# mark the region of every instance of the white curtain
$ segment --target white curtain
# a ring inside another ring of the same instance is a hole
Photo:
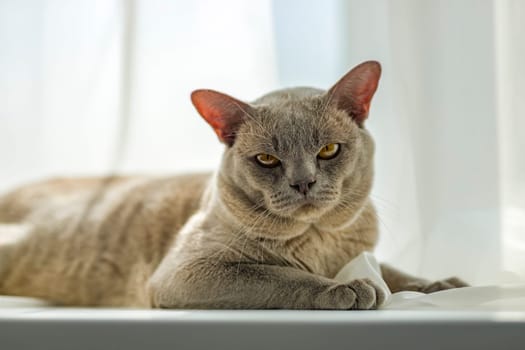
[[[198,88],[213,88],[250,100],[277,86],[270,1],[226,1],[106,0],[0,0],[0,175],[0,190],[45,176],[64,174],[104,173],[115,169],[127,172],[179,172],[212,169],[217,166],[222,149],[211,130],[194,111],[189,98],[191,91]],[[115,152],[121,157],[116,162]]]
[[[373,1],[343,1],[346,19],[350,62],[379,56],[385,71],[381,89],[376,98],[370,126],[378,142],[377,175],[375,194],[384,224],[380,253],[386,258],[419,275],[437,278],[457,274],[476,284],[516,280],[524,271],[525,218],[524,211],[525,159],[519,155],[525,134],[524,109],[524,69],[522,65],[525,49],[522,38],[525,28],[525,3],[518,1]]]
[[[525,158],[522,153],[525,148],[525,64],[525,41],[522,37],[525,33],[525,2],[517,0],[512,1],[497,1],[494,5],[496,50],[497,117],[498,117],[500,167],[501,210],[503,222],[502,227],[503,257],[502,262],[505,269],[518,272],[525,276]]]
[[[355,64],[368,59],[380,60],[384,71],[368,124],[377,142],[376,178],[373,196],[380,212],[382,237],[377,255],[409,271],[432,278],[458,275],[475,284],[517,279],[514,275],[502,275],[503,271],[525,274],[525,158],[520,155],[524,142],[525,44],[525,4],[518,0],[422,0],[332,0],[328,1],[274,0],[245,1],[87,0],[0,0],[0,191],[26,181],[57,174],[104,173],[108,171],[171,173],[215,168],[222,150],[208,126],[196,115],[189,101],[189,93],[196,88],[216,88],[248,101],[269,90],[289,85],[310,85],[327,88]]]
[[[119,54],[119,9],[116,2],[106,1],[46,1],[14,0],[0,2],[0,189],[4,190],[12,185],[47,175],[69,172],[90,172],[103,170],[108,164],[116,135],[115,130],[119,107]]]

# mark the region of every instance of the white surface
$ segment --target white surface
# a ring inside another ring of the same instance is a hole
[[[267,321],[277,323],[296,322],[300,323],[333,322],[417,322],[449,322],[453,323],[471,321],[484,321],[525,322],[525,312],[519,311],[483,311],[433,310],[404,311],[398,310],[356,311],[306,311],[284,310],[157,310],[135,309],[102,309],[70,308],[47,306],[39,304],[29,304],[27,300],[9,301],[20,306],[4,308],[0,305],[0,321],[19,320],[63,320],[128,321],[151,320],[235,322],[262,322]]]
[[[441,291],[429,294],[405,291],[392,294],[382,278],[379,264],[371,253],[364,252],[346,265],[337,275],[335,279],[341,282],[347,282],[359,278],[369,278],[382,288],[387,296],[385,303],[379,308],[394,310],[441,309],[456,310],[520,310],[525,311],[525,285],[483,286],[460,288]]]
[[[306,311],[284,310],[163,310],[112,308],[80,308],[58,307],[41,300],[30,298],[0,296],[0,321],[16,320],[115,320],[168,320],[191,321],[259,322],[263,321],[280,322],[342,322],[417,321],[434,322],[445,321],[449,322],[486,321],[525,322],[525,312],[509,309],[505,311],[446,310],[409,310],[343,311]]]

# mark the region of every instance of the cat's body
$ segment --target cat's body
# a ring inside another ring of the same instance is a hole
[[[208,201],[205,190],[214,179],[212,174],[194,174],[167,178],[136,177],[105,179],[56,179],[24,187],[4,197],[0,203],[0,222],[23,224],[23,228],[31,231],[30,237],[16,247],[0,283],[0,294],[40,297],[62,304],[93,306],[129,306],[150,307],[148,281],[176,239],[180,229],[199,208]],[[376,239],[375,230],[369,230],[368,237],[355,237],[342,233],[332,234],[324,232],[312,225],[304,233],[282,245],[266,242],[266,246],[255,249],[262,242],[251,242],[242,237],[237,237],[237,243],[231,236],[216,238],[218,244],[227,244],[231,246],[220,253],[236,259],[281,263],[273,254],[300,268],[331,278],[346,263],[362,251],[372,249]],[[373,211],[366,215],[369,226],[375,225]],[[87,208],[102,187],[104,195]]]
[[[169,178],[150,178],[142,177],[91,179],[57,179],[24,187],[0,199],[0,222],[24,224],[23,229],[30,230],[29,237],[12,249],[10,261],[0,281],[0,294],[22,295],[45,298],[62,304],[81,305],[149,306],[150,301],[147,295],[147,281],[173,242],[179,229],[198,208],[203,190],[209,181],[210,175],[201,174]]]
[[[216,173],[162,178],[59,179],[25,187],[0,198],[0,223],[16,223],[28,231],[26,237],[10,245],[0,244],[0,294],[43,297],[61,304],[191,308],[258,308],[363,309],[374,308],[385,299],[380,290],[368,280],[356,280],[344,285],[331,280],[343,265],[362,252],[372,250],[377,240],[377,218],[369,196],[373,174],[373,140],[362,126],[379,78],[379,64],[368,62],[357,67],[328,92],[307,88],[283,90],[269,94],[249,105],[222,94],[207,90],[197,91],[192,97],[197,109],[227,146],[220,169]],[[411,285],[411,289],[425,290],[430,285],[420,279],[416,280],[386,267],[382,270],[392,290],[398,290]],[[455,283],[432,285],[434,289],[449,288],[462,283]]]

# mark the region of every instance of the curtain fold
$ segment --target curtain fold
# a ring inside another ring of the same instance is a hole
[[[516,272],[525,278],[525,158],[522,153],[525,148],[525,42],[522,37],[525,32],[525,2],[516,0],[494,1],[496,48],[495,52],[496,64],[497,107],[499,138],[500,169],[501,173],[500,184],[501,194],[501,211],[503,219],[502,232],[502,239],[504,252],[502,264],[506,270]]]

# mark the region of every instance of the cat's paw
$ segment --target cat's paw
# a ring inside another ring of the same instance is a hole
[[[356,279],[346,284],[342,284],[330,287],[324,296],[321,308],[326,309],[331,309],[348,310],[352,309],[357,310],[368,310],[375,309],[385,301],[386,296],[383,290],[369,279]]]
[[[439,280],[434,282],[424,281],[419,281],[411,283],[407,286],[407,289],[421,292],[426,294],[449,289],[466,287],[470,286],[467,283],[456,277],[452,277],[447,279]]]

